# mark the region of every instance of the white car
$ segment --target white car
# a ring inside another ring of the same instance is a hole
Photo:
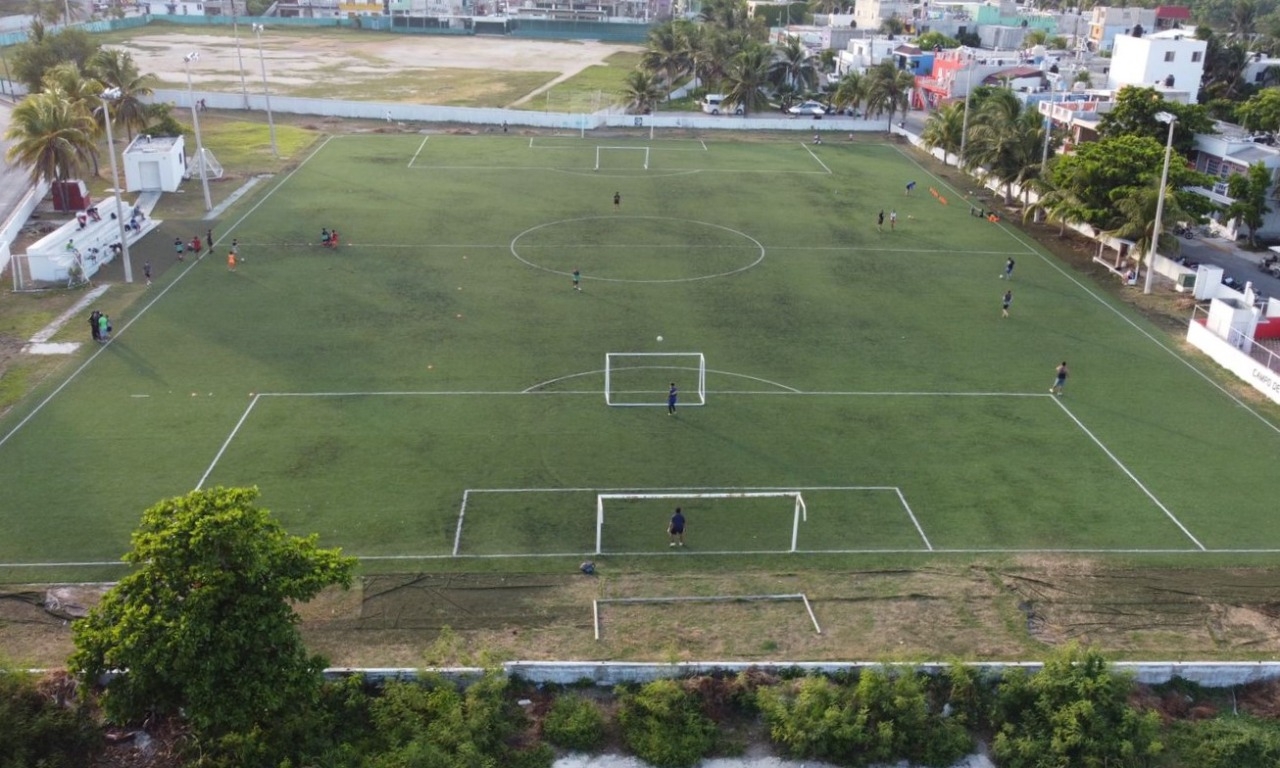
[[[809,100],[793,106],[787,110],[789,114],[794,116],[807,115],[819,118],[828,113],[828,107],[821,102]]]

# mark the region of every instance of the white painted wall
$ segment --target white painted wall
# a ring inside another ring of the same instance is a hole
[[[1188,30],[1171,30],[1137,39],[1129,35],[1119,35],[1115,39],[1107,83],[1107,88],[1116,89],[1129,85],[1148,87],[1164,84],[1168,75],[1174,78],[1173,89],[1188,92],[1191,103],[1196,103],[1204,70],[1204,57],[1208,42],[1195,39]]]

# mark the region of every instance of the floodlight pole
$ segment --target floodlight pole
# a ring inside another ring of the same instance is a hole
[[[1155,260],[1157,253],[1158,242],[1162,233],[1163,223],[1163,211],[1168,180],[1174,134],[1177,119],[1175,115],[1165,112],[1157,113],[1156,118],[1162,122],[1168,122],[1169,128],[1165,155],[1149,252],[1147,271],[1144,284],[1144,294],[1151,294],[1153,285]]]
[[[120,182],[112,132],[112,118],[109,108],[109,103],[121,97],[121,91],[117,88],[112,88],[103,92],[101,96],[103,103],[104,119],[107,135],[113,184],[115,188],[117,207],[116,217],[122,252],[122,263],[125,283],[133,283],[130,255],[124,221],[125,211],[123,193]]]
[[[257,39],[265,103],[268,120],[271,146],[274,157],[279,158],[279,154],[269,94],[261,36],[264,29],[264,25],[255,23],[253,29]]]
[[[1049,75],[1051,87],[1048,112],[1046,117],[1045,132],[1040,171],[1042,176],[1047,173],[1047,164],[1049,156],[1049,149],[1050,141],[1053,125],[1053,114],[1052,110],[1055,105],[1055,94],[1056,87],[1061,83],[1061,75]]]
[[[250,106],[247,91],[247,86],[240,39],[238,35],[238,18],[235,4],[235,0],[231,0],[231,5],[233,26],[233,30],[242,89],[242,94],[244,109],[248,110]]]
[[[191,63],[198,60],[199,56],[198,51],[194,51],[184,56],[188,90],[196,142],[196,155],[204,199],[206,212],[211,211],[213,207],[207,178],[207,173],[202,142],[196,101],[193,94],[190,67]]]

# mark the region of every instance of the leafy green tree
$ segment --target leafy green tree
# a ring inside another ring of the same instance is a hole
[[[1024,37],[1023,42],[1023,47],[1028,48],[1039,45],[1044,45],[1048,39],[1048,34],[1044,29],[1036,28],[1028,31]]]
[[[8,161],[27,168],[34,182],[57,182],[77,177],[91,166],[96,150],[94,138],[96,127],[91,116],[58,92],[32,94],[12,110],[10,125],[5,135],[13,141],[6,154]]]
[[[1009,89],[1000,89],[982,99],[971,115],[964,162],[971,168],[982,168],[1004,185],[1006,202],[1012,202],[1012,186],[1039,177],[1044,143],[1044,125],[1038,114],[1026,109]]]
[[[905,22],[895,14],[883,20],[879,30],[883,34],[887,35],[891,38],[895,36],[900,35],[905,31]]]
[[[141,99],[152,94],[156,78],[152,74],[141,75],[130,53],[115,49],[101,49],[89,60],[87,68],[89,73],[106,87],[118,89],[120,95],[111,103],[110,110],[113,120],[125,128],[128,140],[132,141],[135,130],[142,131],[147,125],[146,106]]]
[[[174,137],[184,135],[187,131],[183,124],[173,117],[171,104],[157,102],[145,105],[145,115],[146,121],[143,130],[154,135]]]
[[[1042,216],[1048,221],[1060,224],[1059,237],[1066,237],[1066,227],[1071,223],[1084,222],[1085,206],[1082,200],[1071,189],[1055,187],[1049,179],[1042,177],[1031,182],[1032,189],[1037,192],[1038,198],[1025,208],[1023,218],[1024,222]]]
[[[1157,242],[1159,251],[1176,254],[1180,249],[1180,240],[1169,231],[1173,222],[1191,220],[1193,216],[1182,210],[1177,196],[1171,188],[1165,188],[1160,232],[1155,231],[1156,211],[1159,204],[1160,191],[1158,179],[1145,186],[1124,189],[1120,194],[1112,193],[1116,226],[1106,234],[1134,242],[1133,250],[1138,261],[1143,261],[1149,253],[1153,240]]]
[[[0,667],[0,768],[77,768],[93,763],[92,756],[102,744],[103,736],[95,724],[91,708],[82,698],[64,705],[57,700],[63,697],[72,698],[70,685],[55,695],[46,695],[39,679],[18,669]]]
[[[605,737],[605,720],[598,707],[590,699],[568,692],[557,696],[543,723],[543,733],[548,741],[560,748],[584,752],[596,751],[602,744]]]
[[[1138,768],[1150,765],[1153,759],[1163,748],[1158,739],[1159,720],[1154,712],[1140,713],[1128,705],[1131,681],[1112,672],[1099,653],[1072,647],[1049,658],[1039,672],[1032,674],[1019,670],[1008,673],[999,684],[993,718],[997,730],[991,748],[1001,768]]]
[[[1236,218],[1249,229],[1248,240],[1252,248],[1258,248],[1256,231],[1263,226],[1266,214],[1272,210],[1268,204],[1269,194],[1274,182],[1272,174],[1261,161],[1249,167],[1248,172],[1232,175],[1228,180],[1228,194],[1235,200],[1226,208],[1226,213],[1229,218]]]
[[[27,41],[14,46],[9,58],[13,78],[22,83],[33,93],[41,90],[46,72],[59,64],[72,62],[78,71],[84,71],[88,61],[100,48],[84,30],[70,28],[48,33],[39,21],[34,21],[31,27]]]
[[[115,721],[133,721],[152,713],[184,716],[202,738],[270,729],[277,719],[314,704],[321,686],[324,658],[307,654],[297,628],[292,603],[308,600],[330,585],[350,586],[356,561],[333,549],[319,549],[316,534],[306,538],[291,537],[267,511],[254,505],[259,492],[254,488],[215,488],[161,501],[145,511],[124,561],[135,566],[86,617],[74,623],[72,635],[77,649],[68,664],[81,679],[92,682],[111,669],[122,671],[105,686],[104,702],[108,715]]]
[[[1280,726],[1274,721],[1241,716],[1215,718],[1211,720],[1183,722],[1174,725],[1170,738],[1171,764],[1194,766],[1198,768],[1238,768],[1242,766],[1269,766],[1280,765]]]
[[[1260,131],[1275,132],[1280,131],[1280,87],[1271,87],[1261,91],[1236,108],[1236,117],[1242,126],[1251,131]]]
[[[1216,133],[1215,127],[1204,105],[1187,105],[1166,101],[1154,88],[1127,86],[1116,93],[1115,106],[1101,117],[1099,124],[1099,137],[1104,139],[1127,135],[1149,136],[1163,144],[1167,141],[1168,125],[1155,117],[1160,112],[1172,113],[1177,119],[1174,131],[1174,149],[1185,155],[1192,151],[1196,134]]]
[[[655,26],[650,30],[646,43],[646,49],[642,55],[640,66],[649,73],[660,79],[666,92],[670,92],[676,80],[687,72],[690,64],[684,51],[676,21],[671,21]]]
[[[940,32],[934,31],[930,31],[921,35],[916,39],[915,44],[923,50],[930,51],[936,48],[947,49],[951,49],[959,47],[959,41]]]
[[[851,70],[842,77],[836,87],[832,100],[834,106],[840,109],[850,109],[856,112],[860,111],[866,99],[868,80],[864,74]]]
[[[1045,45],[1051,50],[1066,50],[1070,44],[1067,38],[1062,36],[1052,36],[1047,39]]]

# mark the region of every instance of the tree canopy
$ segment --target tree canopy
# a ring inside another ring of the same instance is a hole
[[[1163,146],[1167,142],[1168,126],[1155,117],[1158,113],[1165,112],[1173,114],[1177,121],[1174,130],[1174,148],[1183,154],[1189,154],[1193,146],[1195,134],[1211,134],[1217,132],[1206,107],[1202,105],[1186,105],[1164,100],[1155,88],[1128,86],[1120,90],[1115,96],[1115,105],[1110,112],[1103,115],[1099,124],[1099,137],[1103,139],[1124,136],[1148,136],[1156,140]]]
[[[107,714],[116,721],[138,720],[150,713],[183,714],[200,735],[211,736],[269,728],[275,719],[313,704],[320,688],[325,659],[305,652],[291,603],[308,600],[330,585],[350,586],[355,562],[335,549],[319,549],[316,536],[292,537],[266,511],[255,506],[257,488],[216,488],[167,499],[147,509],[124,560],[137,568],[122,579],[86,617],[72,625],[76,650],[68,666],[83,679],[92,682],[114,669],[122,673],[108,683],[104,698]]]

